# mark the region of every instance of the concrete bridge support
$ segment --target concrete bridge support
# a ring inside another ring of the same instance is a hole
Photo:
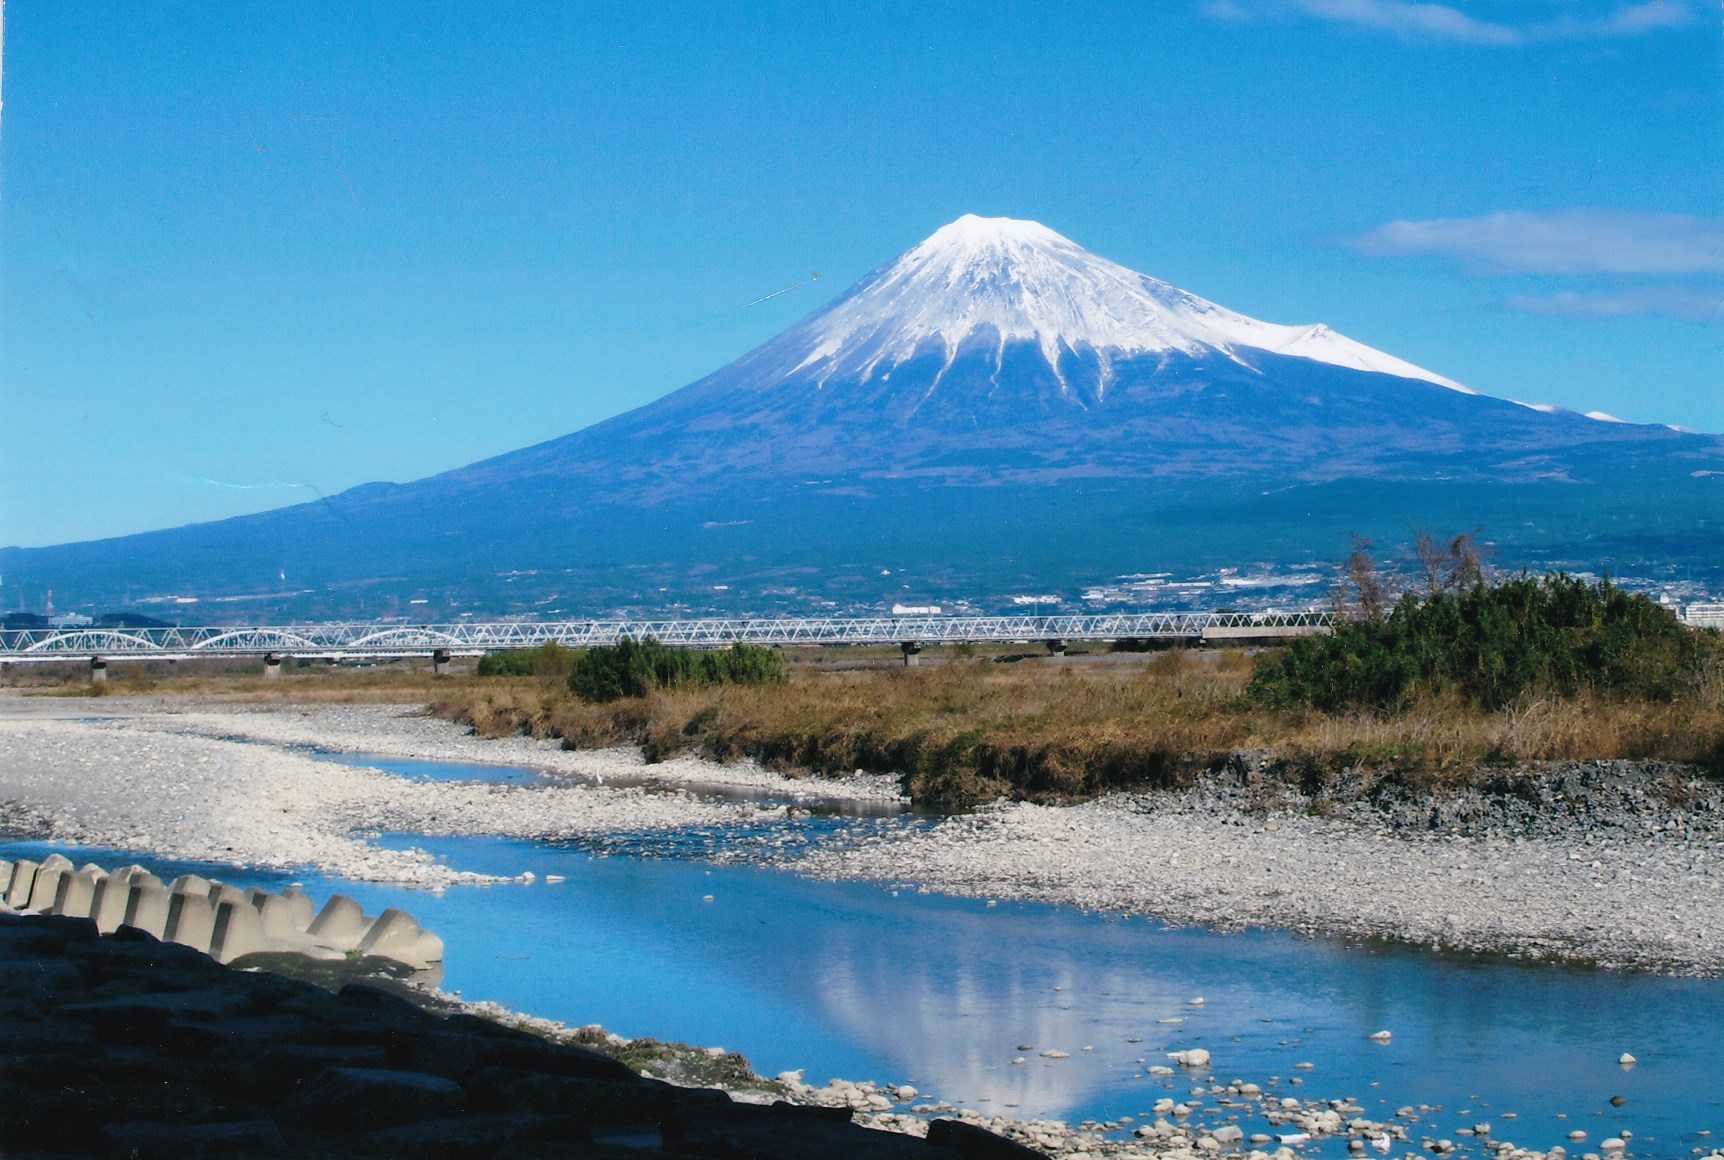
[[[919,662],[919,655],[923,648],[919,641],[904,641],[900,644],[905,666],[917,666]]]
[[[93,656],[90,661],[90,681],[95,684],[101,684],[107,682],[107,662],[101,656]]]
[[[263,677],[267,680],[276,680],[280,679],[283,660],[281,654],[271,652],[265,655],[263,661]]]
[[[451,651],[445,647],[433,651],[432,658],[434,675],[448,675],[451,670]]]

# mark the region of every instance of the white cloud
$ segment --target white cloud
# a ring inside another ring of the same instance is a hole
[[[1724,218],[1598,210],[1569,210],[1550,213],[1495,213],[1483,217],[1391,222],[1352,240],[1354,249],[1371,256],[1436,256],[1459,259],[1472,274],[1531,274],[1695,275],[1724,274]]]
[[[1279,17],[1304,18],[1371,30],[1411,41],[1459,43],[1492,46],[1511,46],[1554,40],[1637,36],[1693,23],[1696,14],[1685,0],[1655,0],[1618,6],[1602,17],[1577,17],[1569,13],[1560,16],[1511,20],[1482,19],[1449,5],[1408,0],[1206,0],[1200,7],[1211,18],[1236,23]]]
[[[1658,315],[1689,322],[1706,322],[1716,316],[1724,316],[1724,286],[1663,285],[1638,287],[1606,292],[1567,292],[1546,297],[1516,296],[1503,304],[1510,309],[1541,316],[1589,319],[1606,319]]]

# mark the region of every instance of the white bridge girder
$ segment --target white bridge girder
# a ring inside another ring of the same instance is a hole
[[[1271,638],[1327,632],[1332,617],[1326,612],[1264,613],[1177,612],[1034,616],[919,616],[643,619],[402,625],[348,623],[278,626],[147,629],[52,629],[0,630],[0,662],[37,662],[99,656],[111,659],[179,659],[281,655],[312,659],[402,658],[437,655],[467,656],[533,647],[551,640],[570,648],[584,648],[650,637],[670,646],[715,648],[741,642],[762,645],[893,645],[906,643],[1104,641],[1127,639],[1178,639]]]

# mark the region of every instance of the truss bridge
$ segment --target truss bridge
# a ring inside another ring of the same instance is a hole
[[[1052,652],[1063,652],[1067,641],[1273,639],[1328,631],[1330,614],[1308,611],[1283,613],[1180,612],[1029,616],[913,616],[637,619],[431,624],[338,623],[237,627],[118,628],[78,627],[0,630],[0,664],[88,659],[97,670],[110,660],[174,660],[258,657],[275,666],[285,657],[344,661],[430,657],[441,668],[453,657],[529,648],[551,641],[575,649],[650,638],[674,647],[719,648],[741,643],[769,646],[812,645],[896,645],[911,664],[924,644],[967,642],[1045,643]]]

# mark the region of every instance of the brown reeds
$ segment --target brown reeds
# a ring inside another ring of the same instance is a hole
[[[1693,695],[1662,704],[1587,696],[1564,700],[1530,697],[1490,713],[1453,696],[1422,698],[1393,713],[1269,709],[1244,697],[1253,662],[1242,654],[1171,651],[1140,665],[1100,667],[1049,661],[1005,666],[969,660],[917,669],[882,667],[831,672],[797,664],[783,686],[677,691],[594,706],[533,681],[466,681],[449,684],[432,704],[434,713],[469,723],[481,735],[527,734],[561,738],[571,748],[632,744],[657,761],[691,751],[725,762],[749,757],[786,772],[840,775],[857,770],[901,774],[913,798],[931,804],[954,807],[1003,794],[1038,801],[1077,801],[1115,788],[1178,785],[1242,750],[1305,769],[1393,771],[1429,783],[1465,783],[1490,767],[1548,760],[1659,759],[1716,768],[1724,762],[1724,679],[1707,682]]]

